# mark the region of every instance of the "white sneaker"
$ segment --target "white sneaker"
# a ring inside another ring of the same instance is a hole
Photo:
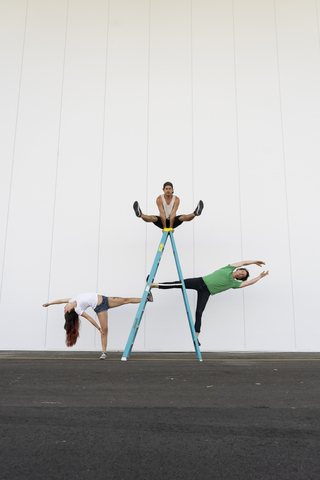
[[[100,358],[100,360],[105,360],[107,358],[107,354],[103,352]]]

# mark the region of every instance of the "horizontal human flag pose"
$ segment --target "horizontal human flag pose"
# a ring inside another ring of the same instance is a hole
[[[46,303],[42,307],[47,307],[56,304],[66,304],[64,311],[65,323],[64,328],[66,331],[66,344],[68,347],[75,345],[79,335],[79,327],[80,325],[79,316],[86,318],[94,326],[98,329],[101,335],[102,353],[100,359],[102,360],[106,359],[107,355],[106,351],[107,347],[108,327],[108,309],[114,308],[128,304],[138,304],[141,302],[141,298],[132,298],[108,297],[94,293],[84,293],[72,298],[61,299]],[[85,312],[85,310],[90,307],[93,309],[99,318],[100,327],[92,317]],[[146,300],[151,303],[153,299],[151,291],[150,290]]]
[[[257,277],[251,280],[247,280],[249,277],[249,273],[247,269],[242,267],[255,264],[260,267],[266,263],[259,261],[243,261],[231,264],[213,272],[213,273],[203,277],[193,278],[184,280],[185,288],[196,290],[198,294],[196,310],[195,327],[196,334],[198,339],[201,328],[201,323],[202,315],[210,295],[214,295],[230,289],[244,288],[257,282],[262,278],[269,274],[269,271],[264,271]],[[182,288],[182,284],[179,280],[174,282],[154,283],[150,284],[151,288],[167,289],[178,288]]]
[[[156,202],[159,211],[159,215],[147,215],[143,214],[137,201],[134,202],[133,206],[136,216],[147,222],[153,223],[161,229],[170,228],[174,229],[181,225],[184,222],[192,221],[196,216],[200,216],[204,207],[204,204],[202,200],[199,201],[197,206],[193,213],[188,214],[176,215],[176,213],[180,203],[180,199],[174,194],[173,184],[170,182],[165,182],[163,186],[163,193],[157,197]]]

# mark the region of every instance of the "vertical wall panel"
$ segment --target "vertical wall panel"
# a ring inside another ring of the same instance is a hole
[[[10,201],[10,193],[15,146],[15,139],[21,75],[27,7],[27,1],[13,2],[8,1],[0,3],[0,63],[3,67],[1,74],[0,103],[1,107],[0,112],[0,123],[1,135],[0,152],[1,164],[0,187],[0,222],[1,226],[0,235],[0,297],[1,295],[3,266],[7,231],[7,224]]]
[[[289,230],[290,238],[294,301],[297,335],[297,349],[319,350],[320,346],[319,336],[320,332],[317,298],[318,294],[317,283],[317,271],[315,267],[319,262],[320,224],[319,213],[320,195],[319,191],[320,171],[319,155],[320,151],[320,89],[320,75],[319,26],[317,15],[316,3],[312,0],[304,2],[294,2],[278,0],[276,6],[279,49],[279,62],[283,119],[284,144],[288,199]]]
[[[295,335],[293,314],[289,248],[285,174],[283,152],[282,126],[275,17],[273,5],[268,0],[257,2],[249,0],[234,2],[235,34],[235,48],[238,108],[240,180],[243,255],[245,259],[260,259],[266,262],[266,269],[270,269],[270,276],[245,289],[246,347],[250,350],[254,349],[265,350],[280,347],[285,350],[295,350]],[[260,274],[261,268],[252,268],[251,279]]]
[[[191,65],[191,2],[181,1],[177,2],[153,0],[151,4],[150,35],[150,79],[149,112],[148,201],[145,207],[148,214],[159,214],[155,202],[158,195],[162,193],[163,182],[169,181],[173,183],[176,195],[180,198],[181,202],[178,213],[191,213],[194,209],[192,166],[192,104]],[[148,350],[179,350],[193,347],[181,291],[154,291],[155,303],[152,310],[152,318],[148,319],[147,340]],[[175,238],[183,273],[186,277],[192,268],[193,234],[193,225],[189,223],[181,226],[176,230]],[[156,279],[162,281],[178,279],[176,268],[172,254],[171,244],[169,242],[163,255]],[[161,237],[161,230],[150,224],[147,228],[147,264],[150,271]]]
[[[38,348],[44,348],[45,322],[41,305],[47,294],[48,274],[54,193],[62,76],[64,38],[66,17],[66,1],[53,2],[49,1],[42,2],[35,0],[28,2],[27,18],[16,136],[14,149],[13,168],[7,236],[7,244],[5,254],[1,310],[1,327],[1,336],[7,348],[24,348],[28,345]],[[18,326],[8,321],[12,316],[13,307],[16,303],[19,298],[22,306]]]
[[[104,100],[108,14],[108,4],[99,0],[82,0],[69,2],[61,113],[61,129],[59,141],[59,152],[51,266],[50,288],[49,295],[50,299],[71,297],[81,292],[96,291],[97,287],[100,214]],[[47,348],[62,348],[64,344],[63,317],[63,306],[52,306],[49,311],[46,344]],[[97,331],[83,318],[80,336],[75,349],[93,349]],[[89,314],[94,315],[91,310]]]
[[[240,220],[237,121],[237,103],[235,85],[235,74],[232,2],[209,1],[203,0],[199,2],[193,2],[193,88],[194,106],[194,158],[195,164],[194,175],[196,199],[203,198],[205,205],[203,213],[195,225],[195,276],[204,276],[228,264],[241,259],[241,241]],[[210,298],[203,316],[201,341],[203,349],[244,349],[244,323],[241,291],[231,291]]]
[[[99,267],[99,291],[109,296],[134,297],[141,297],[145,284],[146,273],[145,268],[145,227],[142,221],[135,216],[132,206],[135,200],[142,202],[146,195],[147,159],[148,84],[149,26],[149,0],[134,1],[124,0],[110,2],[107,69],[105,119],[104,144],[104,158],[102,182],[102,204]],[[123,351],[137,310],[138,305],[127,305],[109,311],[109,347]],[[137,337],[136,345],[141,349],[145,349],[143,326]]]
[[[192,213],[200,197],[206,204],[202,216],[176,229],[175,236],[184,277],[200,276],[240,259],[265,259],[271,276],[243,291],[229,291],[211,298],[204,314],[201,338],[202,350],[320,350],[316,274],[319,238],[320,64],[320,0],[89,0],[2,1],[0,6],[1,111],[0,240],[1,279],[0,331],[1,349],[64,349],[63,306],[40,307],[45,301],[95,290],[109,296],[141,296],[161,237],[161,230],[135,217],[131,204],[138,199],[144,213],[157,214],[156,200],[165,181],[172,181],[181,200],[179,213]],[[155,291],[155,303],[148,305],[135,344],[135,350],[193,350],[181,291]],[[110,311],[110,350],[123,350],[138,306],[130,305]],[[100,349],[99,333],[84,319],[76,349]],[[178,278],[169,242],[156,279],[164,281]],[[25,310],[9,322],[17,298]],[[196,293],[188,292],[193,313]],[[251,276],[259,274],[259,267],[252,267]]]

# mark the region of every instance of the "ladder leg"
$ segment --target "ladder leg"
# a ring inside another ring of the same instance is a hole
[[[147,281],[145,289],[140,303],[138,309],[131,331],[128,338],[127,343],[122,356],[121,360],[126,361],[130,354],[138,331],[145,308],[146,304],[147,296],[149,292],[150,288],[149,284],[153,282],[164,250],[168,235],[168,231],[164,230],[157,253]]]
[[[195,351],[198,357],[199,361],[202,361],[202,358],[193,322],[192,316],[188,299],[185,286],[181,268],[175,243],[173,234],[174,233],[170,232],[170,238],[174,255],[175,260],[180,282],[182,283],[182,292],[188,319],[192,338],[194,343]]]

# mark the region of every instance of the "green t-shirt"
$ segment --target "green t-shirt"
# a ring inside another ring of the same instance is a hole
[[[209,290],[211,295],[213,295],[222,292],[231,288],[235,289],[240,287],[242,282],[237,280],[233,278],[232,272],[237,268],[230,265],[222,268],[204,277],[202,277]]]

